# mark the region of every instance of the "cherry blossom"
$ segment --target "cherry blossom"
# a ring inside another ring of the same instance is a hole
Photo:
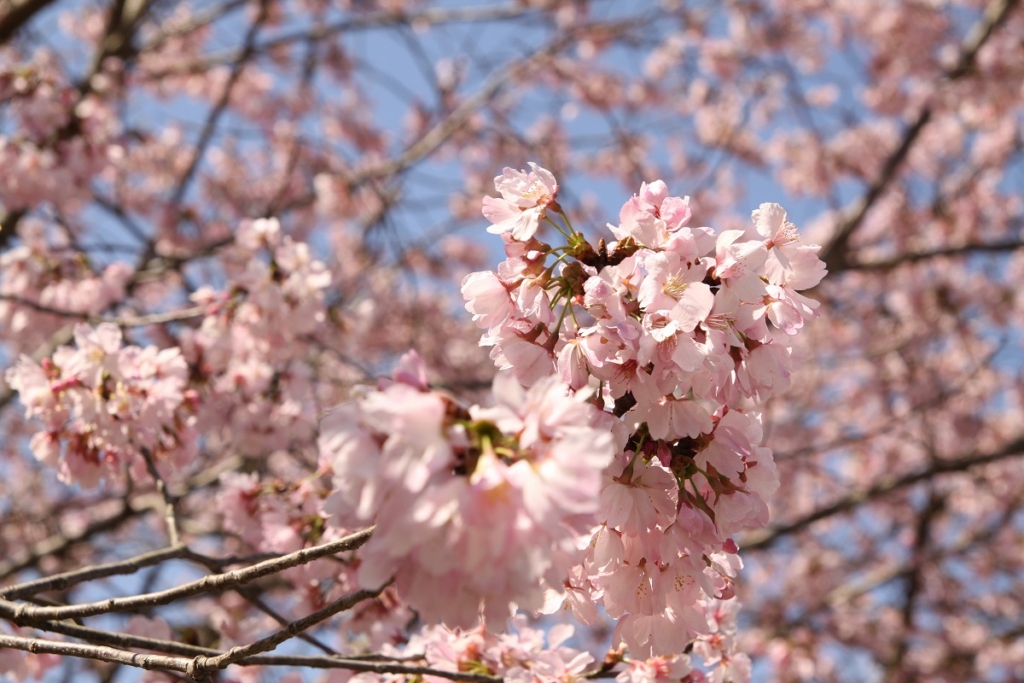
[[[384,389],[364,392],[356,401],[327,416],[320,432],[321,461],[332,471],[337,491],[324,503],[329,522],[349,526],[376,522],[377,530],[360,555],[359,584],[376,589],[394,577],[399,591],[425,618],[454,626],[473,627],[482,609],[489,622],[500,624],[510,615],[510,603],[534,611],[543,605],[545,584],[557,585],[575,557],[580,555],[578,538],[588,529],[580,523],[596,510],[602,470],[610,460],[615,446],[612,435],[598,428],[598,411],[551,376],[526,392],[505,374],[495,381],[495,407],[460,409],[443,395],[403,382],[404,373]]]
[[[1021,319],[1022,10],[1016,1],[657,3],[643,9],[564,0],[458,5],[405,0],[91,3],[18,2],[0,16],[0,338],[6,363],[0,390],[4,436],[0,467],[0,672],[19,683],[61,677],[261,681],[448,680],[479,674],[548,681],[605,678],[683,681],[1024,680],[1021,628]]]
[[[495,188],[503,195],[500,200],[488,197],[484,198],[483,215],[494,224],[487,231],[497,234],[510,233],[513,239],[526,241],[533,237],[546,213],[548,207],[555,203],[558,190],[558,185],[553,175],[547,170],[531,162],[531,171],[519,171],[506,167],[501,176],[496,177],[494,181]]]
[[[107,476],[120,476],[122,465],[139,465],[139,457],[145,450],[172,471],[185,467],[196,454],[194,439],[190,438],[196,405],[195,396],[186,390],[187,367],[179,349],[160,350],[155,347],[124,346],[119,327],[106,323],[94,328],[79,324],[74,329],[76,348],[63,346],[41,365],[23,354],[16,366],[7,372],[7,382],[27,397],[26,416],[42,420],[45,429],[36,433],[31,442],[33,452],[40,461],[59,467],[63,480],[91,487]]]

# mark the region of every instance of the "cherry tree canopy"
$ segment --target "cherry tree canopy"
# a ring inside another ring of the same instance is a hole
[[[1017,0],[764,0],[708,1],[524,0],[475,4],[419,0],[0,0],[0,475],[0,673],[14,680],[377,681],[666,681],[1024,681],[1024,297],[1024,9]]]

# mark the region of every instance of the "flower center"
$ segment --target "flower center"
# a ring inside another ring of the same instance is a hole
[[[663,293],[672,298],[678,301],[682,296],[689,284],[682,278],[681,274],[676,274],[667,279],[662,288]]]

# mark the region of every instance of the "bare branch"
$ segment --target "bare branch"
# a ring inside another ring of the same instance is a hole
[[[235,587],[235,591],[256,608],[269,616],[283,626],[288,625],[288,620],[266,603],[252,587],[244,586]],[[338,655],[337,651],[323,643],[318,639],[307,633],[298,633],[297,637],[329,655]]]
[[[5,10],[0,18],[0,44],[6,43],[18,30],[28,22],[40,11],[52,4],[53,0],[23,0],[19,2],[15,0],[8,0],[1,9]]]
[[[140,47],[140,53],[151,53],[170,38],[187,34],[213,23],[226,15],[247,5],[249,0],[227,0],[223,4],[196,15],[186,22],[176,23],[172,26],[162,26],[161,31],[151,38],[151,40]]]
[[[360,672],[369,672],[381,674],[405,674],[415,676],[436,676],[455,681],[463,681],[469,683],[500,683],[503,679],[497,676],[475,673],[442,670],[431,667],[414,665],[388,661],[371,661],[322,656],[269,656],[264,655],[251,657],[234,663],[243,666],[257,665],[270,666],[289,666],[315,668],[340,668]]]
[[[266,637],[245,646],[238,646],[216,657],[197,656],[188,672],[192,676],[216,669],[221,669],[253,655],[272,650],[277,646],[336,614],[349,609],[360,602],[376,597],[388,584],[375,590],[363,590],[344,596],[303,618],[291,622],[284,628]]]
[[[287,625],[288,620],[264,601],[253,587],[245,586],[236,586],[234,590],[256,608],[276,621],[282,626]],[[223,559],[215,559],[189,552],[189,559],[205,566],[211,570],[221,570],[226,564]],[[298,637],[323,652],[330,655],[335,655],[339,653],[307,633],[300,633]]]
[[[147,470],[154,480],[158,491],[164,502],[164,517],[168,532],[169,544],[172,548],[181,545],[176,508],[177,500],[170,492],[166,482],[157,469],[149,448],[140,448],[140,453],[146,465]]]
[[[0,301],[6,301],[30,308],[36,311],[62,317],[80,320],[92,325],[111,323],[123,328],[128,328],[182,321],[201,317],[207,313],[208,307],[202,305],[176,311],[149,314],[140,316],[121,317],[96,316],[85,313],[58,309],[27,299],[12,295],[0,294]]]
[[[845,211],[845,216],[839,224],[833,237],[821,250],[820,256],[832,273],[847,268],[847,245],[853,234],[863,222],[871,208],[887,189],[918,137],[934,113],[933,105],[929,102],[921,110],[914,121],[904,132],[899,144],[885,161],[879,173],[861,198]],[[943,82],[955,81],[968,73],[973,65],[978,52],[999,25],[1003,23],[1020,0],[991,0],[980,21],[972,28],[964,42],[955,67],[943,74]]]
[[[533,69],[577,40],[579,33],[587,31],[584,27],[575,31],[563,33],[544,47],[533,52],[527,57],[513,61],[490,76],[475,94],[465,99],[447,116],[397,156],[383,163],[348,174],[342,174],[342,178],[351,189],[371,180],[392,177],[401,173],[436,151],[441,145],[462,128],[477,111],[496,97],[509,81],[527,76]],[[636,24],[635,19],[608,26],[608,30],[627,27]],[[307,196],[285,208],[293,208],[313,201],[313,196]]]
[[[75,544],[88,540],[97,535],[114,529],[127,520],[142,512],[144,508],[138,508],[125,504],[118,512],[110,516],[93,522],[77,533],[72,535],[58,534],[49,537],[39,542],[5,562],[0,564],[0,581],[22,570],[35,565],[41,558],[49,556],[58,557],[64,553]]]
[[[20,625],[30,625],[35,621],[78,618],[108,613],[129,611],[143,607],[148,608],[166,604],[197,595],[219,591],[238,585],[246,584],[259,578],[310,562],[321,557],[358,548],[371,537],[373,526],[341,539],[255,564],[250,567],[220,574],[210,575],[198,580],[170,589],[124,598],[114,598],[102,601],[62,607],[39,607],[0,600],[0,615]]]
[[[517,77],[524,76],[538,63],[560,50],[570,41],[564,37],[557,40],[523,60],[515,61],[491,76],[476,93],[461,102],[449,115],[407,148],[398,156],[384,163],[350,175],[345,179],[350,186],[356,186],[372,179],[390,177],[399,173],[429,155],[463,126],[483,105],[492,100],[509,81]]]
[[[926,555],[914,558],[905,564],[896,560],[889,560],[865,574],[832,589],[825,598],[825,602],[832,608],[845,604],[892,581],[906,576],[927,566],[936,566],[946,558],[957,556],[981,544],[991,542],[999,532],[1006,528],[1017,508],[1015,503],[1009,506],[999,518],[997,522],[984,529],[980,533],[967,535],[948,547],[934,549]]]
[[[446,24],[488,22],[515,18],[538,13],[538,8],[519,4],[509,4],[496,6],[484,5],[474,7],[426,8],[416,11],[383,11],[352,16],[332,23],[284,33],[254,46],[247,55],[245,49],[217,51],[187,63],[150,73],[150,77],[157,78],[175,74],[200,72],[218,65],[236,64],[249,58],[252,53],[263,53],[288,44],[311,40],[318,41],[337,35],[361,30],[378,29],[394,26],[434,26]],[[150,50],[166,40],[170,35],[186,33],[208,23],[209,19],[205,17],[181,29],[175,29],[173,34],[160,34],[152,42],[143,47],[143,51]]]
[[[845,270],[868,271],[883,271],[890,270],[907,263],[916,263],[936,258],[951,257],[985,253],[1002,253],[1024,249],[1024,242],[1017,240],[984,244],[968,244],[925,251],[902,254],[885,260],[846,263],[841,269]]]
[[[185,658],[134,653],[105,646],[87,645],[13,636],[0,635],[0,648],[10,648],[38,654],[52,654],[82,658],[127,665],[148,670],[157,669],[185,672],[193,661]]]
[[[6,294],[0,294],[0,301],[5,301],[31,309],[41,313],[44,313],[56,316],[81,320],[89,320],[91,316],[87,313],[71,311],[56,308],[18,296]]]
[[[0,588],[0,598],[11,600],[20,599],[47,591],[64,590],[80,583],[112,576],[133,574],[146,567],[155,565],[171,559],[185,558],[190,552],[185,548],[180,546],[164,548],[123,560],[84,568],[30,581],[5,588]]]
[[[749,535],[741,545],[745,550],[758,550],[767,548],[780,538],[805,530],[818,521],[846,512],[862,504],[935,477],[942,474],[966,471],[974,467],[992,463],[1005,459],[1024,455],[1024,437],[1008,444],[998,451],[981,455],[974,454],[956,459],[938,461],[920,470],[895,478],[880,482],[866,489],[849,494],[836,501],[790,523],[770,527]]]
[[[413,664],[408,660],[397,660],[376,656],[372,658],[349,658],[336,656],[286,655],[268,655],[258,654],[231,663],[238,666],[283,666],[325,669],[344,669],[382,674],[406,674],[416,676],[433,676],[469,683],[500,683],[502,678],[485,674],[443,670],[428,666]],[[43,622],[35,626],[40,629],[70,636],[95,643],[110,645],[123,649],[131,648],[148,650],[193,658],[197,656],[216,657],[223,653],[215,649],[124,633],[116,633],[78,625],[59,622]]]
[[[170,202],[171,206],[177,208],[181,202],[213,136],[220,119],[227,107],[233,90],[254,50],[256,37],[260,29],[267,19],[268,1],[262,0],[259,12],[247,31],[241,56],[232,69],[219,99],[210,111],[195,147],[189,164],[179,180]]]

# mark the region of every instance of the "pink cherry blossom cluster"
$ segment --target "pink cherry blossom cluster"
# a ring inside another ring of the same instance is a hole
[[[189,370],[178,348],[160,350],[155,346],[123,346],[122,331],[114,324],[104,323],[95,328],[80,323],[74,329],[75,348],[62,346],[40,364],[24,354],[5,376],[10,386],[19,393],[28,417],[41,420],[44,428],[31,438],[31,450],[40,461],[60,468],[61,480],[92,488],[104,477],[121,477],[123,467],[141,468],[134,474],[144,479],[145,463],[139,456],[145,448],[157,466],[173,475],[197,455],[193,427],[197,396],[186,388]]]
[[[222,434],[232,434],[232,447],[245,454],[265,454],[314,434],[317,412],[308,355],[309,343],[326,318],[323,291],[331,284],[331,277],[324,264],[313,257],[308,245],[283,234],[277,219],[261,219],[241,222],[232,247],[224,252],[227,286],[222,292],[205,285],[192,295],[192,301],[209,308],[199,328],[184,330],[181,339],[182,352],[192,367],[198,368],[203,391],[204,410],[198,428],[218,445]]]
[[[134,271],[129,264],[119,261],[107,265],[97,273],[62,236],[48,236],[40,223],[30,217],[19,222],[18,233],[22,243],[0,254],[0,314],[0,327],[10,332],[9,344],[16,353],[34,352],[69,321],[66,314],[97,315],[125,297],[125,286]]]
[[[340,529],[325,526],[321,512],[322,492],[309,477],[290,482],[278,477],[261,477],[256,473],[227,472],[220,477],[221,487],[216,497],[216,505],[224,517],[224,527],[257,551],[282,554],[293,552],[309,545],[330,541],[341,535]],[[310,612],[323,606],[323,585],[333,585],[336,592],[351,590],[355,584],[348,566],[331,558],[323,558],[287,569],[282,575],[294,586],[293,597],[303,601]]]
[[[653,655],[677,652],[710,627],[701,599],[731,597],[737,547],[730,536],[744,528],[764,526],[768,520],[767,501],[780,484],[770,450],[763,447],[757,405],[788,387],[794,361],[786,337],[798,333],[818,305],[797,292],[818,284],[825,271],[816,246],[800,244],[795,228],[779,205],[765,203],[753,213],[753,227],[716,234],[708,227],[691,227],[689,198],[671,197],[663,181],[647,184],[621,208],[619,226],[608,226],[617,241],[592,246],[574,229],[556,199],[558,186],[552,174],[533,164],[531,172],[507,170],[494,181],[503,199],[486,201],[483,214],[497,223],[490,229],[505,236],[507,258],[495,272],[471,273],[461,289],[476,323],[487,331],[481,340],[500,369],[511,370],[524,385],[548,385],[557,376],[574,391],[597,392],[606,415],[621,421],[616,429],[629,435],[605,473],[595,519],[597,526],[583,562],[572,569],[548,603],[570,608],[583,623],[594,623],[598,604],[618,620],[615,637],[635,654]],[[544,223],[565,235],[567,244],[553,248],[535,237]]]
[[[237,535],[240,539],[258,550],[282,553],[292,552],[303,547],[312,529],[304,527],[303,521],[318,516],[316,509],[310,509],[309,484],[304,482],[295,487],[281,482],[261,482],[258,473],[227,472],[221,476],[221,488],[217,496],[218,509],[224,514],[224,528]]]
[[[453,631],[440,626],[426,629],[412,638],[404,650],[411,652],[422,652],[431,667],[444,670],[464,671],[469,670],[496,675],[515,683],[565,683],[583,680],[583,674],[595,662],[592,655],[569,646],[567,642],[573,635],[574,628],[567,624],[555,625],[546,633],[542,630],[529,627],[525,618],[521,615],[513,620],[515,628],[502,635],[496,635],[479,628],[467,632]]]
[[[718,632],[696,644],[695,649],[705,661],[698,667],[688,654],[679,653],[642,659],[630,658],[620,651],[611,651],[603,662],[597,662],[589,652],[572,646],[575,627],[564,622],[545,629],[531,627],[524,614],[512,618],[512,628],[502,634],[495,634],[482,626],[471,630],[453,630],[440,625],[425,627],[400,647],[384,646],[383,653],[400,660],[422,660],[427,667],[442,671],[471,672],[497,676],[516,683],[574,683],[586,680],[599,668],[614,674],[617,683],[736,683],[749,680],[749,660],[743,655],[729,656],[718,643],[725,643],[725,637]],[[721,632],[735,633],[735,600],[721,601],[717,612],[722,619]],[[404,680],[401,676],[360,673],[349,679],[355,683],[375,683]],[[424,679],[430,683],[442,683],[445,678],[425,674]]]
[[[0,199],[8,210],[18,210],[50,201],[62,207],[91,198],[90,182],[104,169],[123,155],[124,149],[117,144],[120,125],[107,100],[97,94],[81,92],[68,81],[52,54],[40,50],[31,61],[0,69],[0,101],[10,102],[10,109],[18,123],[15,135],[0,134]],[[97,74],[95,86],[103,86],[110,78],[104,74]]]
[[[553,372],[576,389],[595,379],[613,400],[630,394],[636,422],[648,422],[653,438],[679,438],[708,432],[710,413],[697,399],[737,407],[745,397],[762,400],[787,387],[792,366],[787,345],[776,333],[796,334],[818,305],[797,292],[815,286],[826,272],[815,245],[803,245],[781,206],[766,203],[753,212],[753,225],[745,230],[727,230],[717,236],[710,227],[691,227],[689,198],[670,197],[663,181],[647,184],[621,208],[619,226],[608,226],[617,241],[594,248],[573,228],[555,200],[557,185],[549,172],[537,167],[529,174],[508,169],[494,181],[504,199],[486,202],[483,215],[499,222],[490,229],[505,236],[507,258],[496,271],[471,273],[461,289],[477,325],[487,331],[480,344],[493,347],[491,357],[501,369],[512,369],[526,386]],[[568,238],[566,246],[553,248],[534,238],[542,218]],[[551,215],[564,219],[565,227],[555,225]]]
[[[477,625],[482,610],[489,622],[501,628],[516,606],[536,612],[544,606],[546,587],[560,587],[571,567],[579,562],[593,523],[604,470],[623,446],[616,420],[586,401],[586,392],[572,392],[553,375],[526,391],[506,372],[495,381],[495,406],[461,408],[447,395],[427,388],[425,371],[418,356],[407,353],[396,372],[395,380],[377,389],[367,389],[323,418],[320,441],[322,467],[333,475],[333,492],[324,505],[329,524],[352,528],[376,523],[373,537],[359,552],[358,582],[365,588],[378,588],[394,577],[398,592],[429,622],[469,628]]]

